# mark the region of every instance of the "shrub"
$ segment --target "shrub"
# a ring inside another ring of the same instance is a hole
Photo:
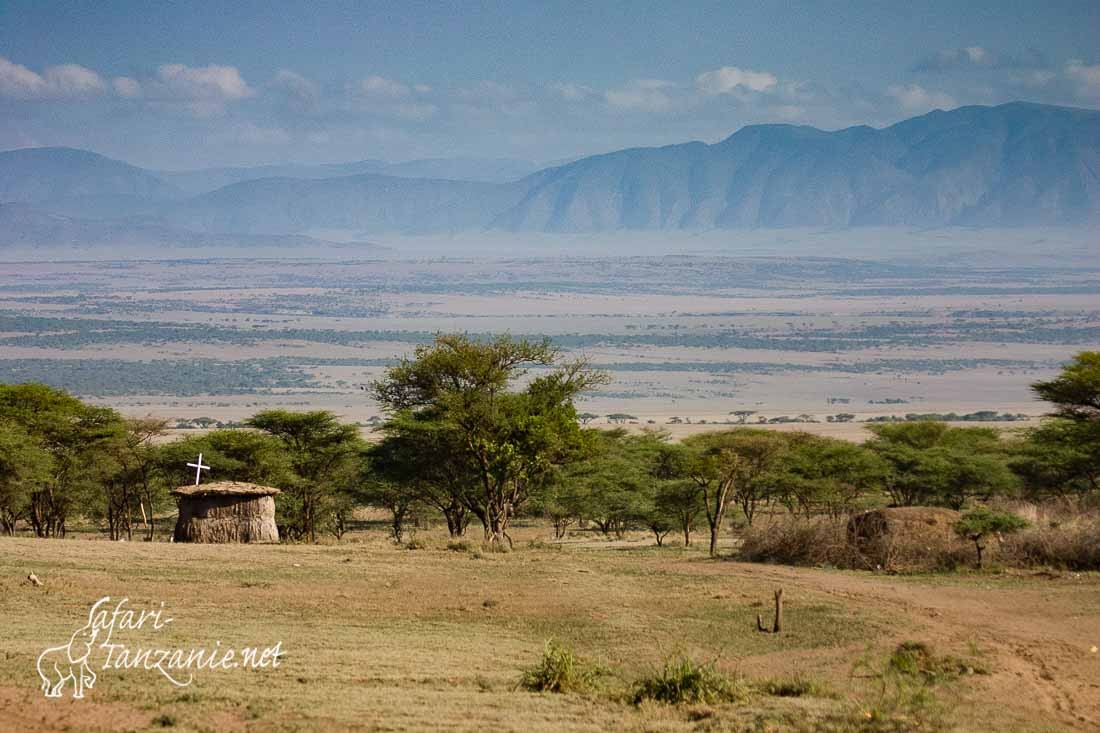
[[[462,540],[457,541],[452,541],[448,542],[446,549],[453,552],[468,552],[471,550],[471,546],[469,542]]]
[[[740,557],[753,562],[773,562],[791,565],[813,566],[824,565],[848,566],[852,564],[845,534],[845,525],[844,521],[824,518],[806,519],[787,517],[763,525],[758,523],[745,532],[740,550]]]
[[[524,672],[519,686],[530,691],[559,693],[587,691],[593,687],[598,676],[598,670],[582,661],[573,650],[551,639],[546,642],[542,657],[538,665]]]
[[[714,669],[713,663],[699,664],[688,658],[684,657],[667,663],[659,673],[649,678],[644,678],[636,683],[633,699],[634,705],[649,700],[670,704],[693,703],[713,703],[743,700],[747,695],[745,687],[741,684],[733,682]]]
[[[824,685],[814,680],[798,675],[788,678],[777,678],[765,681],[759,686],[762,691],[769,695],[779,697],[834,697],[833,693]]]
[[[408,550],[420,550],[427,549],[427,544],[421,540],[413,539],[405,543],[404,547]]]
[[[1054,527],[1034,528],[1004,538],[998,550],[1003,563],[1025,567],[1047,567],[1077,571],[1100,570],[1100,520],[1093,519],[1062,524]]]
[[[881,570],[889,572],[922,572],[954,569],[966,562],[971,553],[961,541],[945,536],[926,534],[915,535],[903,532],[885,532],[875,537],[862,539],[858,544],[849,542],[847,519],[787,517],[764,526],[755,526],[746,532],[740,551],[741,557],[750,561],[806,566],[829,566],[854,569]]]
[[[956,679],[960,676],[977,673],[982,674],[987,673],[983,667],[954,656],[940,656],[935,654],[929,645],[923,642],[906,641],[900,644],[887,660],[887,671],[894,674],[918,679],[930,685]]]

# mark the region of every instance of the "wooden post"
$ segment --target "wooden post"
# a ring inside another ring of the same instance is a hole
[[[775,607],[773,624],[770,630],[764,626],[761,613],[757,615],[757,627],[760,632],[769,633],[780,633],[782,628],[782,589],[780,588],[774,591]]]

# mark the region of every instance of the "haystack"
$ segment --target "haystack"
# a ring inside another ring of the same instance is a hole
[[[177,542],[216,543],[274,543],[279,541],[275,517],[274,495],[281,493],[279,489],[241,482],[224,481],[206,484],[180,487],[171,492],[179,501],[179,514],[173,538]]]
[[[849,519],[847,530],[849,544],[860,546],[880,541],[886,538],[909,541],[950,542],[955,539],[954,524],[960,519],[960,513],[950,509],[935,507],[892,507],[867,511],[853,516]]]

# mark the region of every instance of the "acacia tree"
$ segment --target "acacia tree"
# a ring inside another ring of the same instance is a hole
[[[101,468],[100,493],[101,510],[107,516],[109,537],[117,541],[125,533],[127,539],[132,539],[135,511],[140,513],[148,538],[152,540],[155,530],[155,509],[164,499],[164,485],[158,470],[158,452],[154,441],[167,430],[167,420],[148,418],[125,418],[116,436],[105,445],[97,464]],[[105,466],[106,461],[110,462],[110,469]]]
[[[533,342],[502,336],[484,343],[464,335],[439,335],[432,344],[418,347],[414,356],[387,370],[384,378],[372,384],[372,393],[390,417],[381,429],[387,435],[424,429],[445,437],[441,447],[466,463],[475,479],[476,488],[463,496],[470,510],[482,519],[487,542],[511,544],[506,529],[516,510],[547,485],[557,465],[567,462],[577,448],[581,435],[572,399],[606,379],[601,373],[591,370],[584,359],[564,362],[548,340]],[[531,366],[548,370],[516,389],[517,383]]]
[[[720,432],[700,434],[684,440],[682,445],[687,454],[683,464],[689,478],[695,482],[702,494],[704,509],[710,533],[710,556],[717,556],[717,542],[729,506],[736,503],[742,510],[747,522],[751,524],[759,507],[771,499],[775,483],[769,479],[778,459],[786,449],[787,441],[782,434],[762,429],[741,428]]]
[[[1029,432],[1020,448],[1021,454],[1012,467],[1027,483],[1029,490],[1036,494],[1070,495],[1083,496],[1100,491],[1100,351],[1080,352],[1056,379],[1034,383],[1031,388],[1039,397],[1055,405],[1055,411],[1040,427]]]
[[[900,505],[940,505],[958,509],[971,497],[989,497],[1013,492],[1019,483],[1009,468],[1010,446],[1002,441],[998,432],[988,428],[953,428],[941,422],[918,421],[914,422],[871,426],[874,436],[867,444],[886,464],[884,483],[894,502]]]
[[[247,430],[221,429],[160,445],[156,452],[157,468],[164,483],[172,487],[191,484],[194,480],[194,469],[186,466],[187,462],[194,462],[198,454],[202,452],[204,461],[211,468],[204,480],[219,481],[237,481],[282,487],[289,479],[291,469],[283,442],[270,435],[260,432]]]
[[[665,444],[661,446],[654,459],[650,472],[656,484],[655,506],[665,515],[674,519],[683,536],[685,546],[691,546],[692,533],[703,512],[702,496],[698,485],[688,477],[690,473],[687,467],[689,459],[688,454],[681,446]]]
[[[122,417],[114,410],[87,405],[62,391],[40,384],[23,384],[10,386],[0,386],[0,421],[19,426],[49,457],[47,474],[32,482],[26,514],[37,537],[65,536],[67,519],[75,508],[89,506],[100,475],[109,469],[101,452],[104,445],[116,437],[121,429]]]
[[[45,481],[50,474],[50,456],[19,424],[0,424],[0,528],[5,534],[13,535],[18,521],[25,516],[30,504],[30,498],[34,485]]]
[[[995,512],[983,507],[964,513],[954,526],[956,534],[973,542],[976,550],[978,567],[982,568],[983,552],[986,548],[985,539],[990,535],[997,535],[1013,533],[1027,527],[1029,523],[1022,518],[1010,513]]]
[[[327,501],[342,487],[349,483],[349,477],[357,468],[359,458],[364,448],[356,426],[340,423],[335,415],[327,411],[295,412],[280,410],[269,410],[256,414],[246,423],[277,438],[285,448],[292,473],[287,482],[287,488],[296,510],[296,520],[290,527],[290,534],[315,542],[319,524],[328,508]]]
[[[416,501],[435,508],[444,516],[451,538],[464,537],[471,515],[470,506],[479,506],[470,496],[477,487],[478,478],[469,462],[465,460],[460,445],[446,443],[455,439],[455,433],[443,427],[416,421],[405,423],[403,417],[396,417],[387,425],[388,435],[369,449],[363,479],[366,495],[365,503],[383,504],[394,513],[395,523],[399,520],[398,513],[404,515],[411,512]]]
[[[881,459],[867,448],[846,441],[803,433],[793,433],[788,436],[789,448],[780,462],[775,478],[776,494],[791,512],[801,511],[806,515],[823,510],[834,516],[852,510],[859,497],[873,488],[880,488],[886,468]]]

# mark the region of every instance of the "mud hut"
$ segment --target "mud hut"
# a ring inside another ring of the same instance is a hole
[[[850,517],[847,528],[849,543],[857,546],[889,537],[922,540],[951,541],[954,537],[954,524],[960,519],[960,512],[938,507],[888,507],[864,512]]]
[[[279,541],[275,517],[274,495],[279,494],[279,489],[241,482],[224,481],[205,484],[179,487],[170,493],[178,498],[179,514],[174,533],[174,541],[204,543],[274,543]]]

